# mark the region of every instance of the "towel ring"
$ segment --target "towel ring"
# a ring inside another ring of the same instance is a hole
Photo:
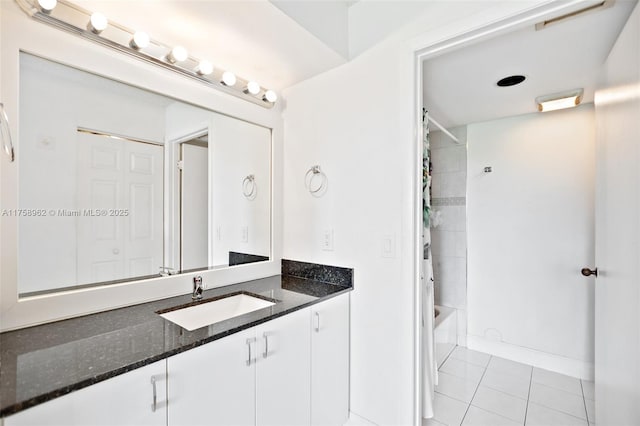
[[[12,141],[9,127],[9,123],[7,115],[4,109],[4,105],[0,102],[0,138],[2,141],[3,149],[8,156],[12,163],[15,159],[15,155]]]
[[[326,173],[322,172],[319,165],[313,165],[307,172],[305,176],[305,185],[306,187],[312,195],[317,196],[321,195],[321,192],[326,189],[327,182],[327,178]]]
[[[255,180],[255,176],[252,174],[247,176],[243,179],[242,186],[242,190],[243,194],[247,199],[252,200],[256,198],[257,192],[257,188]]]

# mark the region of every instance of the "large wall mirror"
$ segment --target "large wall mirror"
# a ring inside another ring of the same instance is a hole
[[[271,257],[271,185],[272,129],[211,111],[22,52],[20,52],[18,192],[18,294],[22,297],[195,270],[222,268],[250,262],[268,261]]]

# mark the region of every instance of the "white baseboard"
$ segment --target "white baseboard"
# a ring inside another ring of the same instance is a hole
[[[569,358],[507,343],[488,340],[482,337],[471,335],[467,335],[467,347],[471,349],[530,365],[581,379],[594,381],[594,363]]]
[[[377,426],[376,424],[352,412],[350,412],[348,421],[346,422],[344,426]]]

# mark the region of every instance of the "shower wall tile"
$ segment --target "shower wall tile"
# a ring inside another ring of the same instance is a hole
[[[431,148],[431,154],[432,164],[434,173],[455,172],[464,172],[466,169],[466,148],[463,146],[451,146],[453,147]]]
[[[456,147],[455,143],[451,139],[436,128],[432,126],[430,136],[430,143],[431,149]],[[461,143],[458,147],[464,147],[467,137],[467,126],[459,126],[461,127],[450,128],[448,129],[452,134],[458,138]]]
[[[454,237],[455,241],[455,245],[454,256],[457,257],[466,259],[467,249],[466,232],[455,232]]]
[[[466,206],[438,206],[433,209],[440,212],[441,223],[437,228],[433,228],[442,231],[453,231],[462,232],[466,231]]]
[[[449,197],[466,197],[466,172],[456,172],[436,173],[434,170],[432,182],[432,197],[436,198]]]
[[[432,240],[432,253],[439,258],[452,256],[456,256],[456,240],[453,236],[451,232],[445,231],[436,230],[434,229],[431,234]]]
[[[432,190],[432,209],[440,215],[439,225],[431,229],[434,279],[435,304],[457,308],[459,343],[466,344],[466,254],[467,249],[466,234],[466,188],[467,172],[466,131],[466,126],[449,130],[464,143],[458,146],[439,131],[431,132]]]

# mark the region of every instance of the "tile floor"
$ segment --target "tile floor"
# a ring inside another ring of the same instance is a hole
[[[582,380],[493,356],[461,347],[457,347],[439,369],[439,383],[435,390],[435,415],[433,419],[423,420],[423,426],[504,426],[595,426],[594,404],[594,383]]]

